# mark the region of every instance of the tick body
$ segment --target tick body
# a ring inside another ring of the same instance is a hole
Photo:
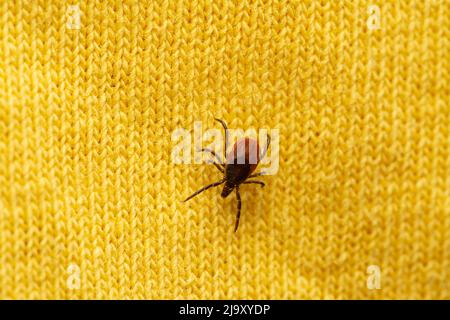
[[[223,178],[219,181],[208,185],[202,188],[184,200],[185,202],[191,199],[200,193],[214,187],[224,184],[221,194],[221,197],[225,198],[235,190],[237,201],[237,210],[235,226],[235,232],[237,231],[239,224],[241,208],[241,199],[239,189],[240,184],[257,184],[264,188],[264,182],[256,180],[248,180],[251,178],[264,175],[264,173],[253,173],[257,167],[258,163],[266,155],[270,142],[270,136],[267,134],[267,144],[263,152],[261,152],[257,140],[248,137],[240,139],[236,142],[230,152],[226,155],[226,148],[228,144],[228,129],[224,121],[219,119],[214,119],[222,124],[225,132],[224,155],[226,159],[224,163],[219,156],[212,150],[208,149],[201,149],[200,152],[206,152],[213,156],[215,161],[213,163],[219,171],[223,174]]]

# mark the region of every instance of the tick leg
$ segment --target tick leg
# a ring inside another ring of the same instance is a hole
[[[258,172],[260,173],[256,173],[249,176],[248,178],[259,177],[257,176],[262,176],[266,175],[266,172]]]
[[[218,155],[212,150],[207,148],[202,148],[204,149],[200,149],[200,152],[207,152],[214,156],[215,158],[218,162],[212,162],[220,172],[224,173],[224,165]]]
[[[225,160],[226,156],[226,153],[229,139],[228,134],[228,129],[226,124],[223,120],[216,118],[214,119],[219,122],[220,122],[224,129],[225,135],[225,142],[223,150],[224,158]]]
[[[237,186],[236,185],[236,189],[237,205],[237,212],[235,226],[234,232],[236,232],[238,228],[239,224],[241,209],[241,199],[239,191],[239,187]]]
[[[219,185],[225,182],[225,180],[221,180],[221,181],[216,182],[206,186],[197,191],[193,194],[184,200],[182,201],[185,202],[189,200],[197,195],[202,192],[207,190],[211,188]]]
[[[271,142],[271,138],[269,134],[267,132],[267,143],[264,151],[260,154],[260,158],[258,159],[263,159],[267,152]]]
[[[258,184],[262,186],[260,187],[264,187],[265,185],[265,183],[261,181],[253,180],[246,180],[248,181],[245,181],[241,184]]]

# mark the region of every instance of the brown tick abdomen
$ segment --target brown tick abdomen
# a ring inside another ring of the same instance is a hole
[[[256,168],[260,159],[259,158],[260,152],[258,143],[256,139],[248,138],[242,138],[235,143],[232,150],[227,155],[225,166],[225,178],[226,182],[221,195],[224,198],[229,195],[235,186],[245,181],[248,177]]]

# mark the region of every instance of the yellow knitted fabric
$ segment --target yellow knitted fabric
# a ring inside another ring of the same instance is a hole
[[[450,0],[379,1],[285,0],[243,1],[204,0],[102,1],[7,1],[0,2],[0,298],[188,298],[331,299],[354,298],[450,298]],[[211,189],[186,203],[180,201],[202,186],[220,179],[220,173],[211,165],[174,164],[171,158],[173,130],[181,127],[193,133],[194,121],[201,121],[204,129],[221,128],[212,116],[223,118],[231,128],[279,128],[279,170],[275,175],[264,177],[266,188],[250,185],[241,187],[243,206],[239,231],[233,234],[236,205],[235,195],[222,200],[219,189]],[[379,284],[373,288],[374,273]]]

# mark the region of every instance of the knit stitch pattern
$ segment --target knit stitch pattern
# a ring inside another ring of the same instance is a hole
[[[5,299],[117,299],[237,299],[363,299],[450,298],[450,1],[442,0],[341,0],[280,0],[246,1],[237,0],[69,1],[20,0],[0,2],[0,298]],[[279,128],[279,172],[263,178],[267,187],[248,185],[241,187],[243,205],[239,231],[233,234],[236,209],[235,194],[222,200],[219,189],[212,189],[185,203],[180,202],[195,190],[222,177],[213,165],[176,164],[171,160],[173,130],[181,127],[192,133],[195,121],[201,121],[204,129],[221,127],[212,117],[224,118],[230,128]],[[379,271],[379,288],[370,287],[373,267]],[[379,7],[379,24],[370,24]]]

